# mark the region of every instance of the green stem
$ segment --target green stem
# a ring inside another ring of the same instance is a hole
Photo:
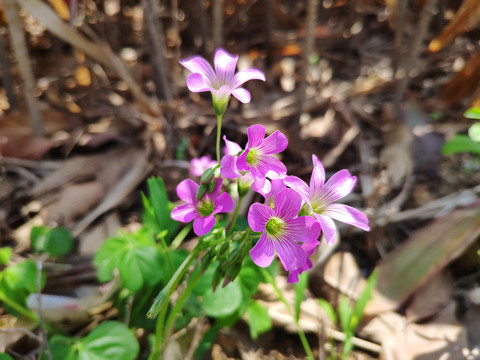
[[[287,311],[294,319],[297,328],[297,332],[301,341],[303,347],[307,355],[307,359],[313,360],[314,356],[307,339],[305,334],[299,325],[298,321],[294,315],[292,308],[283,295],[283,294],[276,284],[273,277],[268,272],[265,268],[261,268],[262,274],[267,281],[273,286],[274,290],[280,301],[284,304]]]
[[[216,151],[217,163],[220,164],[220,145],[221,131],[222,119],[222,115],[218,115],[217,113],[217,128],[216,147]]]
[[[200,268],[196,268],[192,274],[188,282],[187,287],[183,291],[176,303],[170,312],[165,323],[164,332],[164,338],[167,338],[177,314],[179,313],[183,305],[187,299],[190,295],[201,276]]]
[[[172,241],[170,245],[171,250],[172,249],[176,249],[183,241],[191,230],[192,228],[192,223],[189,223],[180,231]]]
[[[201,246],[202,242],[200,241],[190,254],[188,255],[172,277],[166,286],[161,290],[147,314],[147,317],[152,318],[158,315],[156,326],[156,330],[152,354],[150,356],[150,360],[161,358],[161,354],[164,341],[165,327],[165,319],[170,298],[189,267],[197,257],[201,250]]]
[[[235,211],[234,216],[231,223],[229,228],[227,232],[227,236],[231,234],[236,224],[239,213],[239,211],[243,197],[239,196],[237,205]]]

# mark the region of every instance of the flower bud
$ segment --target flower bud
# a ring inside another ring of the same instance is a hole
[[[229,283],[235,280],[236,278],[239,274],[241,270],[242,264],[240,263],[235,263],[237,264],[233,264],[230,266],[228,268],[225,275],[225,279],[222,285],[222,287],[224,287]]]
[[[209,183],[208,186],[208,190],[209,194],[212,194],[216,186],[216,183],[217,182],[213,181]]]
[[[212,261],[215,256],[215,254],[211,251],[204,255],[204,256],[201,261],[201,265],[200,263],[201,268],[201,272],[202,274],[205,272],[212,262]]]
[[[203,184],[209,184],[213,177],[214,173],[214,172],[213,168],[210,168],[206,170],[205,171],[202,175],[200,179],[200,183]]]
[[[216,289],[221,280],[224,276],[223,272],[219,269],[221,268],[217,268],[214,273],[212,279],[212,289],[214,293]]]
[[[204,184],[199,186],[196,196],[196,200],[201,200],[204,196],[209,188],[209,186]]]

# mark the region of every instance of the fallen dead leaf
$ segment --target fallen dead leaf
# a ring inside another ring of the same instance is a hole
[[[420,320],[434,315],[450,303],[452,295],[454,290],[453,281],[450,275],[447,271],[443,270],[436,275],[433,279],[420,288],[415,292],[411,301],[406,310],[406,317],[409,322],[417,322]]]
[[[452,261],[461,255],[480,235],[480,203],[475,204],[468,208],[456,210],[434,221],[413,233],[409,240],[387,255],[377,267],[379,275],[376,289],[378,294],[374,292],[371,300],[365,310],[365,314],[375,314],[396,309],[421,286],[429,281]]]
[[[92,181],[88,182],[69,185],[62,189],[59,199],[53,203],[50,204],[41,212],[46,224],[53,222],[69,227],[73,225],[74,220],[81,216],[85,215],[95,206],[101,201],[105,192],[105,186],[98,181]]]

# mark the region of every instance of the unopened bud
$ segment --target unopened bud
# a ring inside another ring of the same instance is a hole
[[[201,200],[204,196],[206,193],[208,189],[208,185],[200,185],[197,192],[196,196],[196,200]]]
[[[220,268],[217,268],[214,273],[212,279],[212,289],[214,293],[216,289],[224,275]]]
[[[214,174],[214,172],[213,168],[210,168],[206,170],[205,171],[202,175],[200,179],[200,183],[203,184],[207,184],[211,181]]]
[[[233,264],[228,267],[225,274],[225,280],[229,280],[228,282],[224,281],[224,283],[222,287],[226,286],[228,283],[234,281],[241,271],[242,263],[235,263],[237,264]]]
[[[216,181],[213,181],[209,183],[208,186],[208,190],[209,194],[212,194],[216,186]]]
[[[205,272],[212,262],[212,261],[215,256],[216,255],[212,252],[207,252],[209,253],[205,254],[201,261],[201,272],[202,274]]]

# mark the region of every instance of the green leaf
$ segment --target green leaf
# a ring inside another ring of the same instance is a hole
[[[218,287],[214,293],[210,288],[204,295],[202,303],[202,307],[207,315],[213,317],[224,317],[232,314],[238,310],[243,300],[241,289],[238,281],[234,281],[224,288]]]
[[[370,276],[365,287],[357,300],[354,305],[350,327],[351,327],[352,332],[355,331],[363,315],[363,312],[366,306],[368,301],[370,300],[373,289],[375,288],[378,277],[378,270],[375,270]]]
[[[0,264],[5,265],[7,265],[12,255],[13,251],[11,247],[4,247],[0,248]],[[0,359],[1,360],[1,357]]]
[[[294,303],[295,319],[298,323],[298,321],[300,317],[301,308],[301,304],[304,299],[305,295],[305,291],[308,285],[308,274],[307,272],[303,272],[299,277],[299,281],[294,285],[294,290],[295,294]]]
[[[75,360],[79,358],[76,352],[76,346],[75,339],[60,335],[54,335],[49,342],[50,351],[53,359]]]
[[[333,324],[337,324],[337,315],[332,305],[324,299],[322,298],[317,298],[319,305],[323,310],[326,314],[331,320]]]
[[[128,327],[122,323],[117,321],[105,321],[98,326],[88,335],[82,340],[82,345],[80,353],[80,359],[127,360],[132,360],[136,359],[139,352],[139,345],[135,337]]]
[[[268,309],[256,301],[253,300],[249,302],[246,314],[246,320],[249,327],[251,337],[254,339],[257,339],[259,335],[268,331],[272,328],[272,321],[268,313]]]
[[[38,252],[46,252],[52,257],[57,257],[66,254],[72,250],[74,243],[74,238],[70,231],[63,227],[59,227],[51,229],[44,226],[37,226],[31,229],[31,246]]]
[[[14,360],[11,356],[5,353],[0,353],[0,360]]]
[[[470,127],[468,131],[468,134],[471,139],[476,142],[480,142],[480,122],[477,122]]]
[[[474,107],[469,109],[464,113],[465,118],[466,117],[472,119],[480,120],[480,107]]]
[[[455,137],[445,143],[442,148],[442,155],[449,155],[459,153],[465,153],[465,152],[469,153],[480,154],[480,143],[474,141],[469,137],[465,135],[456,135]]]
[[[349,330],[351,330],[350,326],[353,310],[353,309],[348,298],[344,296],[342,296],[339,301],[338,308],[338,312],[340,320],[340,324],[342,329],[344,333],[348,334],[352,332]]]
[[[82,339],[65,337],[60,335],[54,335],[50,341],[50,349],[53,359],[72,360],[133,360],[137,358],[139,351],[139,345],[134,335],[123,323],[116,321],[105,321],[96,327],[92,332]]]
[[[10,288],[15,289],[24,289],[32,293],[37,291],[37,286],[36,282],[37,272],[36,264],[32,260],[27,260],[12,266],[11,266],[4,270],[4,275],[2,279],[7,283]]]
[[[166,261],[156,246],[151,245],[147,245],[151,240],[145,239],[149,234],[143,230],[136,233],[130,234],[122,232],[116,237],[108,239],[95,256],[94,262],[98,270],[97,276],[101,282],[112,280],[114,269],[118,269],[119,274],[123,281],[126,288],[133,292],[137,291],[143,286],[144,282],[150,285],[154,285],[160,282],[165,276],[164,266],[163,265]]]
[[[147,180],[149,191],[149,197],[148,202],[153,212],[154,218],[158,228],[158,232],[166,229],[168,232],[164,239],[170,240],[178,228],[178,222],[172,219],[170,215],[171,211],[165,186],[162,178],[158,177],[159,178],[151,178]]]

